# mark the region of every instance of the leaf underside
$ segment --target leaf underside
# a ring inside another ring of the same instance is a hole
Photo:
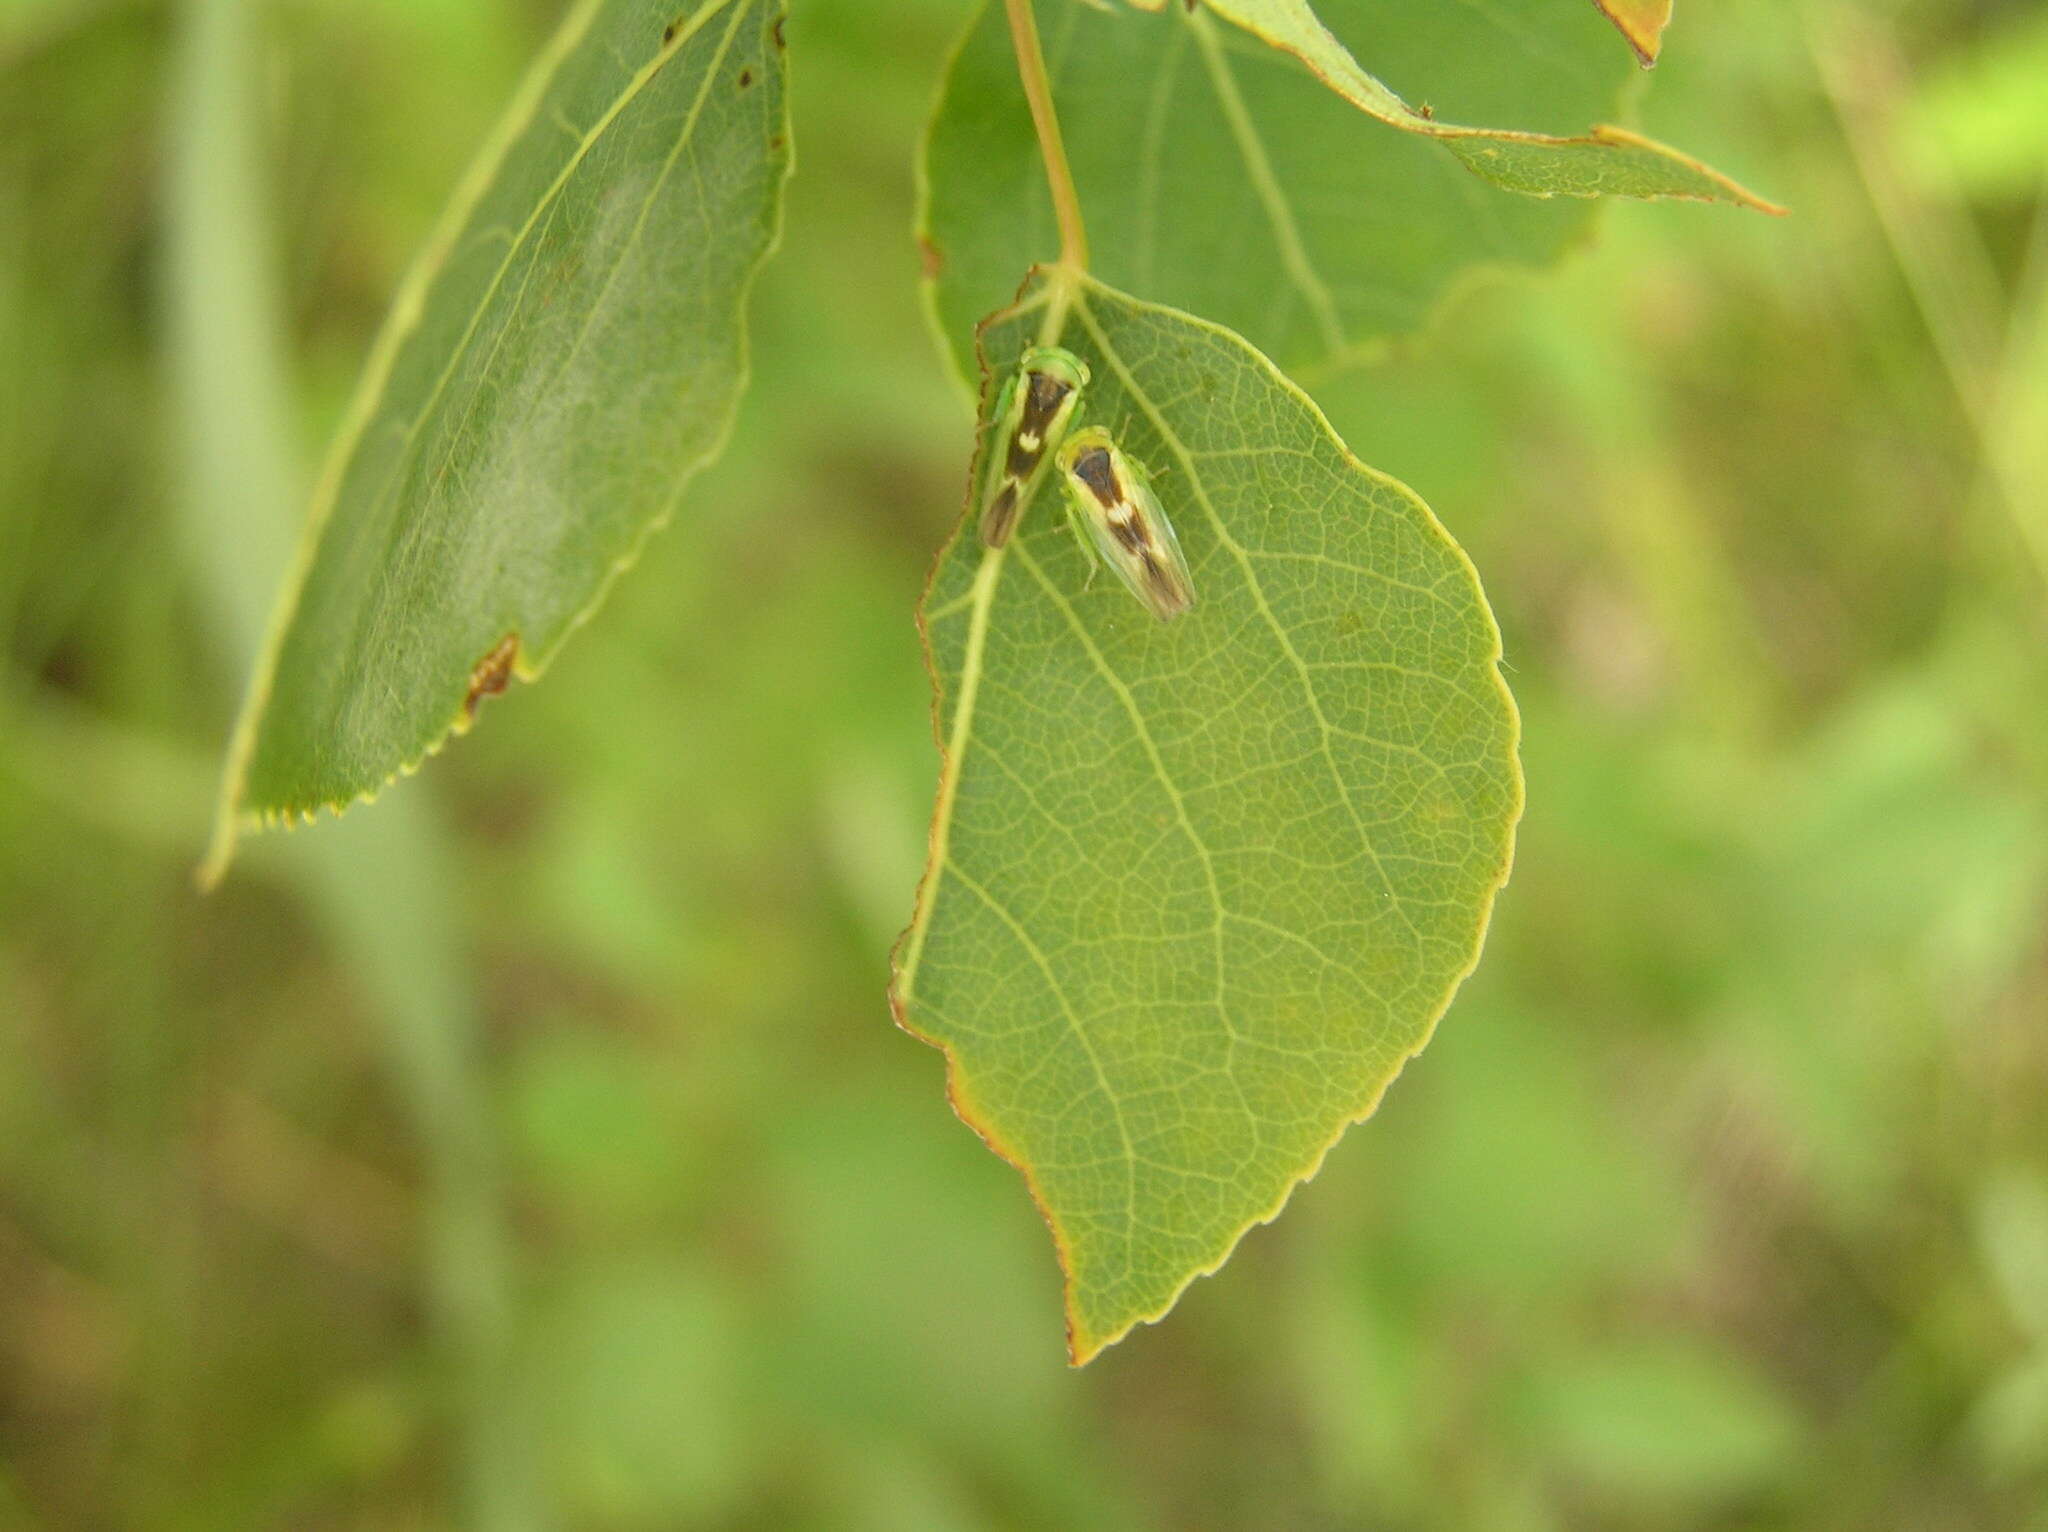
[[[398,297],[315,498],[304,554],[238,728],[212,867],[217,873],[240,823],[302,818],[373,794],[467,724],[484,695],[539,672],[726,438],[745,378],[745,298],[775,237],[789,160],[779,0],[585,0],[570,12]]]
[[[1199,600],[1192,614],[1162,625],[1089,567],[1043,492],[1006,551],[986,551],[965,522],[940,558],[921,613],[937,690],[935,721],[945,756],[931,858],[915,918],[899,949],[894,998],[903,1024],[947,1050],[956,1109],[1026,1175],[1062,1255],[1071,1356],[1078,1362],[1169,1307],[1190,1279],[1219,1265],[1248,1227],[1269,1217],[1424,1041],[1477,954],[1494,895],[1505,878],[1521,797],[1514,708],[1498,672],[1499,638],[1470,564],[1413,493],[1353,460],[1310,401],[1242,340],[1214,325],[1083,280],[1060,302],[1057,273],[984,327],[980,343],[997,379],[1031,342],[1058,340],[1093,368],[1085,414],[1148,465],[1187,555]]]
[[[1708,169],[1621,129],[1587,127],[1612,116],[1633,69],[1591,6],[1521,0],[1481,8],[1426,0],[1325,0],[1319,10],[1347,36],[1369,41],[1376,68],[1429,106],[1413,105],[1360,66],[1304,9],[1208,5],[1250,33],[1174,4],[1157,16],[1070,0],[1040,0],[1046,57],[1091,238],[1091,266],[1102,279],[1230,326],[1289,370],[1343,362],[1421,326],[1448,292],[1480,270],[1546,265],[1587,231],[1596,195],[1701,197],[1767,206]],[[922,219],[937,319],[964,377],[973,378],[973,324],[1012,295],[1020,250],[1050,255],[1059,244],[1028,109],[1020,92],[1001,5],[987,3],[963,39],[926,139]],[[1537,133],[1461,129],[1458,119],[1510,121]],[[1486,180],[1530,195],[1499,197]]]

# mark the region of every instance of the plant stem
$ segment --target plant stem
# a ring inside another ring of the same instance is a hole
[[[1061,238],[1060,263],[1075,273],[1085,271],[1088,263],[1087,239],[1078,196],[1054,107],[1031,0],[1004,0],[1020,77],[1045,162],[1049,189]]]

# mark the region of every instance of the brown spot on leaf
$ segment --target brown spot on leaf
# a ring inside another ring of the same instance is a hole
[[[771,28],[771,33],[775,47],[779,50],[786,49],[784,30],[785,17],[778,15]]]
[[[750,67],[741,69],[738,78],[738,84],[741,89],[749,88],[752,84],[754,79],[753,72]]]
[[[518,633],[512,632],[501,639],[472,669],[464,706],[466,719],[474,720],[483,697],[500,694],[508,688],[519,653],[520,643]]]
[[[682,26],[682,20],[680,19],[672,21],[664,27],[661,40],[662,46],[666,47],[672,43]]]
[[[944,254],[928,234],[919,233],[917,239],[923,275],[926,280],[937,280],[944,269]]]

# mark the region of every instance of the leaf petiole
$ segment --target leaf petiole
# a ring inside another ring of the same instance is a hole
[[[1078,195],[1053,104],[1048,75],[1030,0],[1004,0],[1021,84],[1028,102],[1045,163],[1048,185],[1061,238],[1060,264],[1076,273],[1085,272],[1088,264],[1087,238]]]

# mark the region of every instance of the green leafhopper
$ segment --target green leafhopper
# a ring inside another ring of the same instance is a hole
[[[1123,453],[1104,429],[1090,426],[1074,433],[1059,451],[1058,460],[1072,515],[1093,551],[1156,618],[1167,622],[1192,608],[1195,599],[1190,575],[1175,534],[1141,464]]]
[[[1062,440],[1090,376],[1086,364],[1063,348],[1046,346],[1028,349],[999,396],[993,420],[994,427],[980,521],[980,536],[988,547],[1005,545],[1047,462]]]

